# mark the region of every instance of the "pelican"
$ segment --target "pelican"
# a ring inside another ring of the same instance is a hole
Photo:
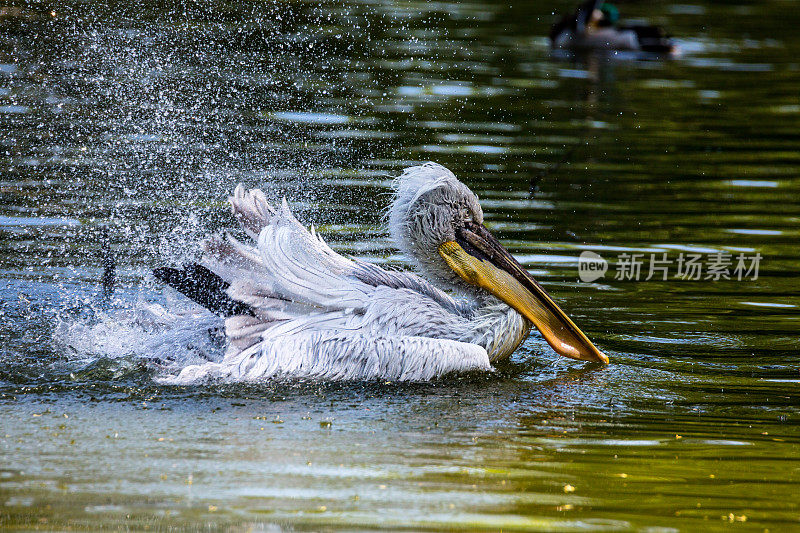
[[[388,216],[390,233],[398,248],[413,260],[419,273],[391,270],[334,252],[312,227],[308,231],[292,214],[284,198],[281,208],[272,207],[261,190],[247,190],[239,184],[229,200],[235,218],[254,243],[247,245],[229,234],[212,236],[204,242],[201,262],[177,268],[157,268],[155,277],[225,319],[226,351],[221,361],[188,366],[164,382],[189,383],[207,379],[250,381],[282,376],[350,380],[354,379],[429,380],[451,372],[492,369],[491,363],[509,357],[535,326],[557,354],[575,359],[605,363],[609,361],[542,288],[483,225],[484,217],[477,197],[446,168],[434,162],[408,168],[394,181],[394,195]]]

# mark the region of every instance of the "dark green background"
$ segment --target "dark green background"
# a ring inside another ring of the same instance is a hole
[[[551,57],[545,36],[556,15],[572,9],[571,2],[517,4],[400,2],[70,3],[19,3],[0,12],[0,526],[54,528],[322,528],[496,529],[680,531],[743,529],[781,531],[800,527],[799,237],[800,233],[800,6],[792,1],[667,3],[619,2],[622,16],[662,24],[677,36],[684,55],[670,61],[590,58],[575,62]],[[558,359],[537,335],[492,375],[454,376],[431,384],[363,383],[282,383],[175,388],[157,386],[140,358],[103,356],[58,343],[56,329],[76,320],[70,308],[92,299],[100,273],[100,228],[107,225],[120,263],[119,307],[161,297],[146,275],[151,267],[194,255],[197,238],[230,222],[224,198],[237,182],[263,187],[274,200],[285,194],[303,221],[318,224],[337,250],[384,263],[401,264],[381,224],[391,178],[412,162],[429,160],[447,165],[480,196],[490,226],[613,361],[605,368]],[[612,271],[593,284],[577,281],[577,256],[588,248],[613,261],[619,253],[744,252],[763,256],[756,281],[616,281]],[[529,197],[531,179],[540,189]]]

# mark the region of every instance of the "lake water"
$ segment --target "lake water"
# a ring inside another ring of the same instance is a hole
[[[55,529],[339,529],[687,531],[800,529],[800,150],[800,9],[792,2],[625,3],[622,16],[662,24],[678,37],[682,57],[665,61],[630,57],[569,59],[551,56],[545,36],[556,15],[572,9],[572,2],[532,5],[404,1],[158,3],[145,1],[92,4],[68,0],[53,8],[34,2],[0,10],[0,527]],[[612,360],[606,367],[559,359],[536,334],[492,374],[457,376],[422,384],[295,382],[168,387],[155,384],[153,370],[135,353],[143,340],[109,326],[103,337],[88,333],[102,269],[103,227],[119,260],[117,309],[163,298],[149,269],[193,256],[200,236],[231,224],[224,199],[238,181],[263,188],[274,200],[285,195],[303,221],[316,224],[337,250],[384,264],[403,264],[382,226],[391,178],[411,163],[428,160],[442,162],[480,195],[488,225]],[[706,279],[713,257],[751,262],[760,253],[759,271],[737,279]],[[578,279],[578,256],[590,250],[612,263],[604,276],[589,283]],[[678,260],[697,253],[704,269],[699,280],[677,278]],[[626,268],[635,253],[643,263],[639,281]],[[658,269],[648,278],[652,258],[667,261],[667,281]]]

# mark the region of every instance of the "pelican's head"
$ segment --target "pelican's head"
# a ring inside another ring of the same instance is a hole
[[[608,363],[608,359],[555,303],[539,284],[511,255],[483,225],[483,213],[476,195],[443,166],[433,163],[408,168],[395,182],[395,196],[389,214],[389,224],[393,239],[403,252],[415,259],[424,274],[441,282],[461,287],[465,283],[476,290],[485,291],[504,301],[536,326],[557,353],[570,358]]]

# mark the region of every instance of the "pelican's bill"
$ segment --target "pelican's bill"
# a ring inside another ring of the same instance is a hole
[[[483,288],[502,300],[532,322],[555,351],[562,356],[587,361],[609,363],[608,357],[602,353],[559,307],[532,276],[513,257],[482,224],[471,223],[456,232],[456,240],[446,242],[439,246],[438,251],[450,268],[468,283]]]

